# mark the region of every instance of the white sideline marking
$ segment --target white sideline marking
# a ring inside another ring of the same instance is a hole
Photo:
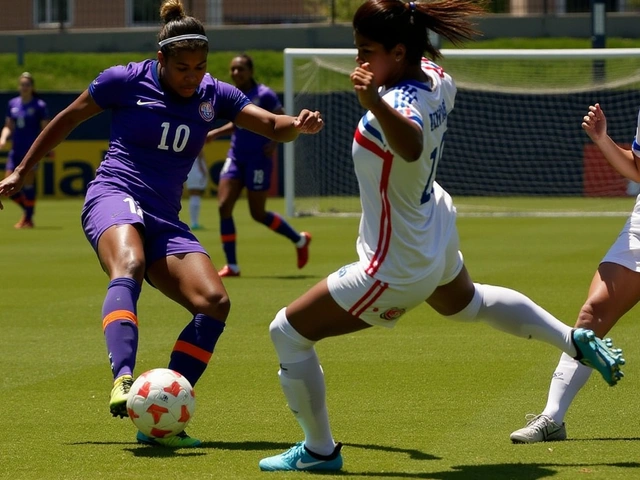
[[[511,212],[458,212],[458,217],[528,217],[545,218],[568,217],[573,217],[577,218],[582,217],[626,217],[630,215],[630,212],[595,212],[573,211],[541,211],[537,212],[533,211],[513,211]]]
[[[565,217],[570,218],[591,217],[589,218],[606,217],[628,217],[631,212],[617,212],[613,211],[609,212],[598,212],[564,211],[541,211],[537,212],[533,211],[490,212],[460,212],[456,215],[459,217],[479,218],[500,217],[509,217],[560,218]],[[295,217],[319,217],[350,218],[359,217],[361,212],[298,212]]]

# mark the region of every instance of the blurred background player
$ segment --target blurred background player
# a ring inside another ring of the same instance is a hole
[[[224,327],[230,308],[229,297],[206,251],[179,216],[184,183],[195,159],[204,146],[207,134],[218,117],[279,141],[292,141],[301,133],[317,133],[323,125],[319,112],[302,110],[298,116],[276,115],[252,104],[236,87],[213,78],[207,72],[208,41],[202,22],[185,14],[180,0],[164,0],[160,10],[163,26],[158,36],[159,48],[157,59],[114,66],[103,71],[86,90],[48,124],[12,174],[0,182],[0,195],[12,195],[20,190],[26,174],[44,155],[62,141],[81,123],[107,109],[112,112],[109,148],[88,188],[81,216],[84,232],[109,280],[102,311],[102,323],[113,379],[109,407],[113,416],[127,417],[126,403],[132,383],[138,345],[137,304],[144,278],[167,297],[186,309],[190,318],[171,349],[168,367],[184,375],[194,387],[205,371]],[[195,447],[202,443],[184,432],[168,438],[151,438],[138,431],[136,438],[141,443],[174,447]]]
[[[640,301],[640,195],[622,230],[601,261],[591,281],[587,298],[580,311],[575,326],[591,329],[601,336],[607,334],[619,320]],[[562,354],[551,378],[546,406],[539,415],[530,414],[526,426],[509,435],[513,443],[531,443],[566,440],[567,436],[564,418],[571,404],[590,376],[591,370],[567,355]],[[631,150],[619,146],[608,136],[606,116],[598,103],[590,106],[587,113],[583,118],[582,127],[612,167],[624,177],[635,182],[640,182],[640,112],[637,120],[636,133]]]
[[[469,18],[483,13],[481,6],[472,0],[443,0],[405,3],[399,0],[367,0],[357,9],[353,21],[357,65],[350,78],[359,102],[366,112],[355,129],[352,151],[354,167],[358,181],[362,211],[356,247],[359,260],[335,271],[277,313],[270,325],[270,335],[279,359],[279,381],[289,406],[305,435],[303,440],[281,454],[261,459],[259,468],[266,471],[339,470],[343,465],[340,443],[335,443],[329,423],[324,376],[314,345],[324,338],[349,334],[375,326],[393,327],[402,315],[425,302],[439,314],[461,322],[483,321],[499,330],[524,338],[546,342],[598,369],[608,384],[615,384],[620,377],[620,351],[610,349],[589,330],[570,328],[519,292],[507,288],[474,283],[464,263],[456,223],[456,210],[449,194],[434,180],[456,94],[455,81],[437,65],[422,55],[437,59],[441,52],[428,40],[429,29],[455,44],[478,35]],[[439,368],[447,368],[444,358]]]
[[[246,187],[250,213],[253,220],[263,224],[273,231],[288,238],[296,246],[297,268],[303,268],[308,260],[311,235],[306,232],[298,232],[283,218],[277,213],[266,211],[266,203],[270,188],[274,154],[277,150],[277,143],[267,138],[236,126],[231,122],[213,130],[209,133],[208,140],[231,135],[231,144],[220,177],[218,192],[221,240],[227,264],[218,272],[221,277],[241,276],[236,253],[236,230],[233,217],[234,206],[242,191]],[[232,58],[230,65],[230,74],[234,85],[247,95],[251,102],[271,112],[278,114],[284,114],[282,106],[275,92],[263,84],[258,84],[254,78],[253,60],[245,53]]]
[[[189,197],[189,210],[190,226],[191,230],[199,230],[203,228],[199,221],[201,208],[201,203],[208,181],[208,171],[203,150],[196,158],[188,175],[186,183]]]
[[[11,99],[8,104],[8,109],[3,129],[0,135],[0,150],[4,148],[10,137],[12,141],[12,147],[9,153],[6,166],[5,177],[9,176],[21,161],[39,134],[45,127],[49,121],[49,115],[46,103],[36,94],[33,76],[28,72],[23,72],[19,78],[19,96]],[[22,190],[12,195],[11,199],[22,208],[23,212],[22,218],[14,226],[19,229],[34,228],[33,218],[36,202],[35,167],[26,174]],[[48,152],[48,156],[53,156],[52,152]]]

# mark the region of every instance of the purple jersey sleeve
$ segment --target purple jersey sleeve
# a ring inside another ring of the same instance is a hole
[[[249,98],[241,91],[236,87],[230,84],[218,80],[217,87],[219,97],[217,98],[218,102],[216,102],[216,117],[223,118],[233,121],[238,113],[247,105],[250,103]]]
[[[251,159],[265,159],[265,147],[271,140],[268,138],[242,128],[236,126],[235,130],[231,138],[230,147],[227,154],[229,158],[239,161],[247,161]],[[273,113],[282,107],[281,103],[274,91],[262,84],[257,84],[246,94],[252,103],[264,109]]]
[[[273,113],[279,110],[284,109],[276,93],[271,89],[263,85],[262,98],[262,102],[261,107]]]
[[[38,99],[37,102],[39,118],[40,121],[47,120],[51,119],[50,118],[50,117],[47,105],[42,99]]]
[[[101,108],[106,109],[119,106],[119,100],[124,97],[123,91],[126,87],[129,74],[125,66],[119,65],[107,69],[100,73],[90,85],[88,89],[90,94],[93,99]]]

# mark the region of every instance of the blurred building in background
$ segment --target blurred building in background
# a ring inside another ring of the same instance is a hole
[[[158,13],[161,0],[112,0],[99,2],[94,0],[0,0],[0,8],[6,13],[0,17],[0,32],[52,29],[82,29],[148,27],[158,25]],[[205,22],[207,26],[271,24],[333,23],[349,22],[354,11],[363,0],[182,0],[188,12]],[[513,16],[541,15],[556,16],[571,14],[589,13],[591,6],[590,0],[489,0],[488,12]],[[640,0],[606,0],[607,12],[640,12]]]

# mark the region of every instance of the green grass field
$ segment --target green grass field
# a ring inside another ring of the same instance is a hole
[[[0,54],[0,70],[3,74],[0,78],[0,91],[16,91],[18,76],[27,69],[35,76],[37,88],[41,91],[70,92],[81,92],[103,70],[113,65],[143,60],[147,58],[155,58],[155,52],[85,53],[36,53],[26,52],[24,65],[18,65],[16,54]],[[520,49],[542,48],[549,49],[572,48],[590,48],[591,44],[589,39],[562,38],[504,38],[465,43],[464,48],[503,49],[507,48]],[[259,82],[266,84],[278,92],[282,92],[284,88],[283,69],[283,53],[279,51],[268,51],[255,49],[247,51],[254,59],[256,78]],[[228,81],[229,77],[228,65],[230,61],[237,52],[211,51],[208,58],[208,72],[215,77]],[[607,39],[607,48],[640,48],[640,39],[617,38],[613,37]],[[552,83],[559,73],[551,71],[553,75],[546,81]],[[553,69],[561,72],[566,69],[555,64]],[[453,48],[446,41],[441,48]],[[345,45],[344,48],[352,48],[354,45]]]
[[[4,373],[0,382],[4,433],[0,438],[0,479],[131,479],[174,478],[251,480],[312,478],[310,474],[259,473],[258,459],[280,452],[302,438],[278,385],[276,357],[266,330],[275,312],[336,268],[354,260],[358,218],[302,218],[291,221],[298,228],[314,233],[310,263],[303,271],[296,270],[292,245],[250,220],[244,200],[235,209],[243,277],[227,280],[233,308],[209,368],[197,387],[197,411],[188,432],[204,441],[202,449],[172,451],[136,445],[131,421],[111,418],[107,408],[111,382],[100,316],[107,280],[81,231],[79,200],[39,201],[34,230],[17,231],[12,228],[20,213],[10,202],[0,214],[0,265],[2,277],[0,356]],[[380,328],[321,342],[316,346],[326,374],[328,401],[335,438],[344,443],[345,471],[321,478],[379,478],[459,480],[612,479],[640,478],[638,455],[640,406],[637,401],[636,375],[640,374],[640,329],[635,308],[615,327],[612,336],[623,349],[628,363],[622,383],[611,389],[595,374],[575,402],[567,418],[569,442],[513,446],[507,436],[524,424],[525,413],[539,412],[544,405],[548,384],[560,353],[548,345],[509,336],[482,325],[447,322],[425,306],[412,311],[391,331]],[[634,199],[558,200],[507,202],[512,211],[586,211],[619,212],[612,216],[526,217],[473,217],[464,214],[492,210],[491,200],[458,199],[460,233],[467,266],[476,281],[510,286],[524,292],[568,323],[573,323],[598,262],[622,226]],[[146,284],[139,303],[140,343],[137,372],[166,365],[173,342],[190,316]],[[201,239],[217,265],[224,263],[218,238],[215,200],[204,201]],[[273,199],[269,207],[282,212],[283,201]]]

